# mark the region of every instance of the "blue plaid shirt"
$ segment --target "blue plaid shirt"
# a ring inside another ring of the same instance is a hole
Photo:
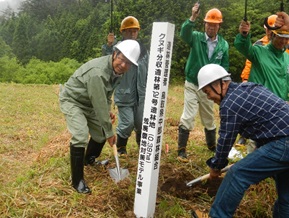
[[[219,137],[215,156],[207,161],[207,164],[212,168],[217,169],[221,169],[227,165],[228,163],[227,157],[235,141],[238,134],[239,134],[246,138],[249,138],[257,142],[257,148],[271,141],[282,137],[289,136],[289,104],[274,94],[263,86],[248,82],[238,84],[231,81],[226,95],[220,105],[220,122]]]

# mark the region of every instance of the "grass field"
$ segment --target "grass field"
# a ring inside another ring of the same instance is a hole
[[[114,158],[110,146],[106,145],[99,160],[110,159],[108,167],[98,165],[85,167],[85,179],[92,190],[92,195],[77,194],[71,187],[70,182],[69,143],[70,136],[66,129],[65,120],[59,109],[58,100],[58,86],[36,85],[0,84],[0,213],[0,217],[110,217],[135,217],[133,210],[138,153],[138,148],[136,144],[134,135],[129,139],[128,152],[128,159],[121,159],[121,167],[127,167],[130,173],[129,177],[116,185],[109,175],[107,168],[114,165]],[[214,154],[207,150],[205,145],[203,129],[197,116],[196,128],[191,132],[188,148],[189,163],[180,163],[176,160],[177,148],[177,131],[179,118],[183,107],[183,87],[179,85],[170,85],[166,113],[166,119],[162,145],[167,144],[170,150],[166,153],[163,145],[162,151],[155,217],[191,217],[190,211],[195,210],[205,218],[221,180],[208,181],[190,188],[185,186],[186,182],[209,172],[205,161]],[[272,206],[276,197],[274,184],[270,178],[257,185],[251,187],[245,195],[234,217],[241,218],[267,218],[271,217]],[[218,122],[218,107],[216,106],[215,114]],[[115,114],[118,111],[114,108]]]

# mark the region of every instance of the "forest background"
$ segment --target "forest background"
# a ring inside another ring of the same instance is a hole
[[[189,48],[180,38],[179,34],[182,23],[189,18],[194,1],[180,0],[115,0],[111,2],[111,0],[26,0],[21,3],[17,13],[10,8],[5,9],[0,16],[0,82],[10,82],[28,84],[53,84],[64,83],[79,66],[89,60],[101,56],[101,47],[106,41],[107,34],[112,30],[115,34],[117,40],[121,40],[119,29],[122,19],[130,15],[134,16],[139,20],[141,27],[139,38],[149,49],[153,22],[169,22],[175,24],[175,30],[173,54],[171,69],[171,82],[184,82],[184,68],[189,52]],[[233,47],[233,42],[238,31],[239,24],[244,17],[245,7],[245,0],[200,0],[201,10],[197,23],[196,30],[204,31],[203,19],[208,10],[215,7],[222,11],[224,21],[221,26],[220,33],[230,44],[230,72],[235,81],[240,81],[240,74],[244,66],[245,58]],[[283,10],[288,11],[289,5],[284,1],[248,0],[247,5],[247,16],[251,24],[251,31],[252,43],[262,37],[265,32],[263,26],[264,18],[279,11],[281,4],[285,5]]]

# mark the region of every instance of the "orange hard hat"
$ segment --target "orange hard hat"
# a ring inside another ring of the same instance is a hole
[[[204,21],[210,23],[221,23],[223,22],[222,18],[222,14],[221,11],[216,8],[212,8],[214,9],[209,10],[206,14]]]
[[[120,32],[121,32],[126,29],[128,29],[135,28],[139,30],[140,28],[139,22],[136,18],[132,16],[127,16],[129,17],[125,17],[122,21],[121,23]]]
[[[282,25],[282,27],[277,29],[273,29],[272,32],[276,35],[283,38],[289,38],[289,32],[287,28],[284,28]],[[274,15],[269,16],[267,20],[267,24],[271,27],[275,27],[275,22],[277,18],[277,15],[273,14]],[[270,29],[268,26],[267,27]]]
[[[277,16],[278,15],[272,14],[274,15],[270,15],[268,18],[267,22],[270,27],[274,27],[275,25],[274,26]]]

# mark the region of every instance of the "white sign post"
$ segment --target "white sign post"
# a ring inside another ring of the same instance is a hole
[[[155,211],[156,197],[158,183],[163,133],[165,116],[165,110],[167,98],[170,72],[174,33],[175,25],[165,22],[155,22],[153,24],[148,72],[147,84],[144,109],[140,147],[136,183],[134,210],[136,217],[140,217],[149,218],[153,217]]]

